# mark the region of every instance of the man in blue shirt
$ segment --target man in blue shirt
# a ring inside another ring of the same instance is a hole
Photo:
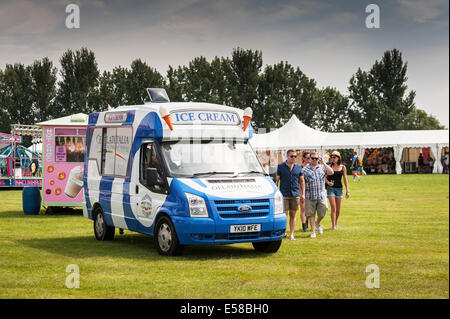
[[[304,182],[302,166],[295,163],[296,158],[297,156],[295,150],[288,150],[286,161],[278,165],[276,181],[276,186],[280,181],[280,191],[284,198],[284,207],[286,215],[289,215],[290,223],[290,240],[295,240],[294,234],[296,222],[296,216],[299,204],[299,199],[302,203],[305,198],[305,182]]]

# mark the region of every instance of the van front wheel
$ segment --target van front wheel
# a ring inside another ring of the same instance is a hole
[[[163,215],[157,222],[155,232],[155,242],[157,251],[161,255],[170,256],[174,256],[181,255],[183,251],[184,246],[181,245],[178,240],[175,229],[169,217]]]
[[[256,242],[252,242],[254,249],[260,252],[269,253],[274,253],[278,251],[281,245],[282,241],[283,240],[277,240],[275,241]]]
[[[96,239],[101,241],[106,240],[114,240],[115,228],[107,225],[101,208],[99,207],[95,210],[94,227],[94,232]]]

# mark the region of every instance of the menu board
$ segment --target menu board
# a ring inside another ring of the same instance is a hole
[[[67,161],[67,157],[66,146],[62,145],[63,146],[59,145],[55,147],[55,162],[65,162]]]

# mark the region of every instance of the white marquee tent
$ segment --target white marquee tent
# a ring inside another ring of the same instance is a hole
[[[437,160],[433,169],[433,173],[442,173],[443,168],[439,159],[442,147],[449,147],[449,130],[416,130],[394,131],[362,132],[353,132],[331,133],[319,131],[311,128],[302,123],[294,114],[285,125],[280,128],[264,134],[254,134],[250,142],[254,149],[258,151],[266,150],[277,151],[285,151],[289,149],[315,149],[321,152],[330,149],[342,149],[351,148],[356,150],[358,154],[364,154],[364,149],[369,148],[379,148],[392,147],[394,150],[394,156],[396,160],[396,170],[397,174],[401,174],[402,170],[400,163],[401,156],[404,148],[409,147],[430,147]]]

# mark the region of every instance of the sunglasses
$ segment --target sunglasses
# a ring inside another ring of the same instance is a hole
[[[311,157],[311,160],[318,160],[320,158],[316,157]]]
[[[288,157],[292,158],[296,158],[298,156],[294,155],[292,155]]]
[[[339,158],[337,156],[333,155],[329,158]]]

